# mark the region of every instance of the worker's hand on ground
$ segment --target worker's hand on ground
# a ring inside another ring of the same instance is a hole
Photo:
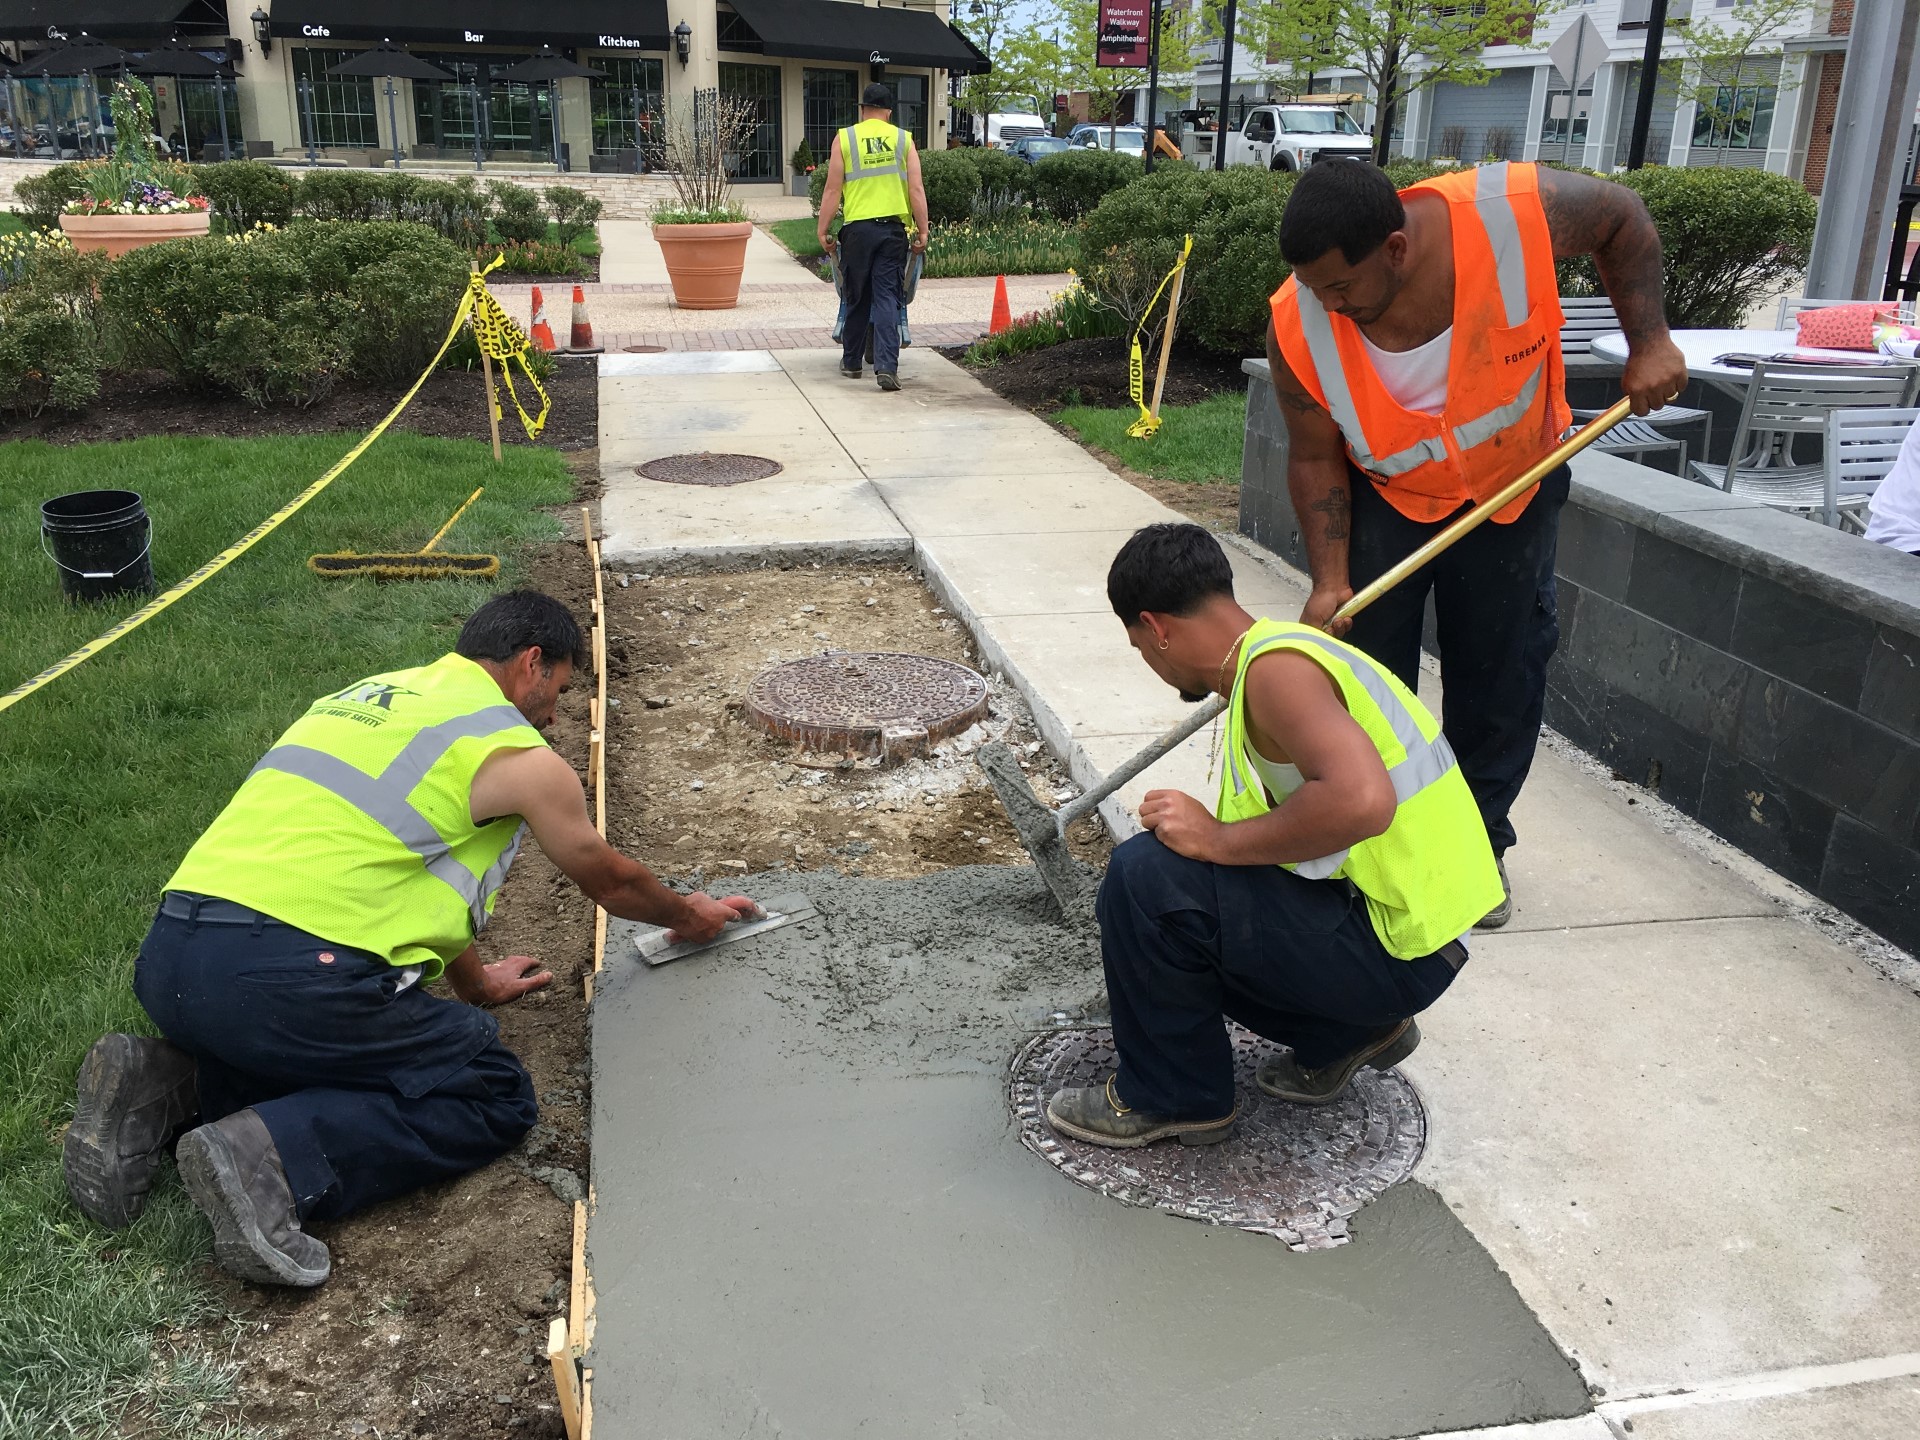
[[[527,956],[510,956],[482,967],[480,986],[476,994],[462,996],[468,1003],[486,1006],[503,1004],[549,984],[554,976],[542,968],[543,961]]]
[[[1140,823],[1177,854],[1197,860],[1211,860],[1213,843],[1223,826],[1200,801],[1182,791],[1162,789],[1149,792],[1144,798],[1138,813]]]
[[[1622,389],[1632,400],[1632,414],[1643,416],[1675,400],[1685,388],[1688,378],[1684,355],[1668,336],[1631,346],[1622,377]]]
[[[1350,585],[1342,583],[1338,585],[1315,585],[1301,613],[1300,623],[1322,630],[1336,637],[1344,636],[1351,627],[1351,618],[1334,619],[1337,610],[1353,597],[1354,591]]]
[[[718,936],[725,925],[735,921],[758,918],[764,913],[756,902],[745,896],[732,896],[717,900],[702,893],[697,892],[684,897],[688,914],[674,924],[671,933],[672,942],[704,943]]]

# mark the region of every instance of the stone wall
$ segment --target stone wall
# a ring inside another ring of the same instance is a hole
[[[1629,780],[1642,784],[1766,864],[1909,950],[1920,949],[1920,560],[1657,471],[1591,452],[1574,460],[1571,497],[1563,514],[1557,568],[1561,639],[1549,676],[1546,722]],[[1285,483],[1286,440],[1262,362],[1248,362],[1251,377],[1242,483],[1241,530],[1298,565],[1304,563]]]

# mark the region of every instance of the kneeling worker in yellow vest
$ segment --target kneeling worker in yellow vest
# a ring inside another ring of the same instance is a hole
[[[1438,1000],[1466,959],[1464,937],[1502,892],[1487,831],[1436,719],[1388,670],[1354,647],[1303,624],[1256,618],[1235,602],[1230,565],[1216,538],[1195,524],[1160,524],[1136,532],[1115,557],[1108,578],[1109,599],[1146,664],[1191,703],[1213,691],[1227,698],[1216,762],[1222,779],[1214,811],[1179,790],[1149,791],[1138,814],[1145,831],[1116,848],[1096,902],[1119,1068],[1100,1086],[1062,1090],[1047,1105],[1056,1131],[1090,1143],[1135,1148],[1167,1137],[1197,1145],[1226,1139],[1238,1113],[1227,1019],[1285,1047],[1258,1066],[1259,1089],[1282,1101],[1315,1106],[1335,1101],[1360,1067],[1391,1068],[1419,1044],[1414,1016]]]
[[[493,598],[466,621],[453,652],[426,666],[374,676],[319,699],[272,746],[174,873],[135,967],[134,991],[165,1040],[110,1034],[93,1045],[80,1070],[75,1119],[63,1142],[68,1193],[88,1216],[111,1227],[129,1224],[143,1211],[155,1171],[178,1133],[177,1165],[190,1196],[213,1224],[216,1259],[233,1274],[257,1282],[314,1287],[330,1274],[330,1252],[301,1222],[341,1216],[486,1164],[519,1143],[538,1117],[532,1082],[485,1010],[550,982],[537,961],[520,955],[486,964],[476,946],[525,832],[592,899],[615,915],[669,926],[685,939],[708,939],[752,908],[751,901],[676,894],[596,834],[575,771],[541,738],[574,668],[587,660],[579,627],[559,601],[527,590]],[[444,974],[459,1002],[430,995],[426,984]]]

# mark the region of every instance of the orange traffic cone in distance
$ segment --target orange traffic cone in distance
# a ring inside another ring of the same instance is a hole
[[[1011,323],[1010,307],[1005,276],[1001,275],[997,279],[989,330],[989,335],[997,335],[1008,329]]]
[[[531,296],[531,320],[529,333],[533,344],[540,351],[551,353],[557,348],[551,327],[545,312],[543,295],[540,286],[533,286]]]
[[[603,348],[596,344],[588,315],[582,286],[575,284],[573,291],[570,344],[567,351],[573,354],[587,354],[602,353]]]

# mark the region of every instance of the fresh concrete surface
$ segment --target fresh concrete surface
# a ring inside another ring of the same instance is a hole
[[[1053,922],[1038,879],[1028,869],[973,867],[910,882],[779,875],[747,890],[804,887],[823,918],[652,971],[631,960],[630,928],[615,923],[594,1008],[596,1212],[589,1241],[598,1320],[592,1353],[596,1434],[619,1440],[647,1436],[978,1437],[1384,1437],[1584,1411],[1586,1389],[1449,1209],[1421,1185],[1402,1185],[1368,1210],[1348,1247],[1300,1256],[1270,1239],[1127,1207],[1069,1183],[1012,1137],[1004,1065],[1028,1027],[1098,983],[1092,939]]]
[[[1434,1139],[1415,1179],[1437,1192],[1604,1397],[1600,1412],[1644,1436],[1657,1417],[1625,1408],[1677,1390],[1699,1399],[1659,1423],[1709,1427],[1721,1405],[1755,1405],[1748,1430],[1669,1429],[1672,1440],[1767,1431],[1773,1413],[1733,1381],[1808,1366],[1873,1366],[1920,1349],[1920,1213],[1910,1196],[1920,1137],[1910,1126],[1920,1094],[1920,1004],[1803,916],[1785,883],[1718,860],[1671,815],[1543,746],[1514,816],[1522,839],[1510,857],[1518,914],[1506,933],[1473,937],[1473,962],[1422,1025],[1428,1040],[1407,1067],[1427,1099]],[[1188,712],[1132,653],[1104,601],[1104,574],[1114,549],[1135,524],[1172,517],[1038,419],[964,390],[975,382],[934,354],[910,352],[902,374],[947,398],[893,411],[897,432],[866,424],[867,407],[900,398],[832,389],[832,351],[781,353],[797,406],[821,420],[857,477],[861,524],[885,510],[933,588],[1031,704],[1042,732],[1084,786]],[[970,1248],[1005,1196],[1018,1216],[1088,1198],[1031,1191],[1073,1188],[1058,1176],[1026,1176],[963,1121],[973,1102],[962,1088],[930,1100],[964,1159],[947,1183],[904,1182],[910,1168],[861,1170],[901,1244],[917,1215],[952,1231],[926,1249],[939,1267],[949,1246],[1026,1298],[1035,1272],[996,1271],[998,1250]],[[688,1124],[730,1158],[723,1166],[689,1153],[687,1178],[768,1172],[728,1168],[755,1136],[777,1142],[787,1110],[756,1120],[720,1073],[710,1090],[679,1089],[691,1108],[635,1126],[650,1146]],[[610,472],[606,505],[658,546],[685,540],[690,557],[736,561],[754,552],[717,541],[713,514],[673,522]],[[1899,1385],[1843,1387],[1791,1414],[1864,1436],[1911,1434]],[[861,1291],[825,1266],[787,1260],[798,1313],[827,1314],[798,1297],[815,1293],[901,1321],[890,1286],[915,1284],[916,1267]],[[1102,810],[1123,833],[1144,790],[1173,785],[1210,800],[1204,731]],[[754,999],[654,987],[660,1017],[755,1036]],[[1297,614],[1300,578],[1243,548],[1228,547],[1250,609]],[[793,497],[751,485],[721,493],[740,535],[777,537]],[[1289,1429],[1263,1401],[1242,1405],[1262,1435],[1349,1435],[1347,1399],[1318,1421]],[[989,1390],[927,1382],[952,1400],[950,1433],[996,1433],[997,1417],[968,1428]],[[819,1339],[755,1335],[783,1376],[822,1358]],[[650,1364],[671,1390],[675,1366],[710,1367],[712,1358],[665,1340]],[[1178,1325],[1209,1271],[1153,1294]],[[1600,1440],[1593,1420],[1529,1429],[1514,1440]],[[884,1053],[856,1066],[855,1088],[893,1084]],[[602,1076],[598,1103],[613,1108],[645,1087]],[[676,1296],[732,1282],[696,1274],[661,1281]],[[1115,1433],[1151,1433],[1155,1400],[1122,1418]],[[934,418],[964,404],[979,422],[957,431]],[[1136,1223],[1109,1201],[1084,1223]],[[810,535],[830,549],[831,509],[816,512]],[[1050,1335],[993,1336],[1044,1354]],[[1082,1433],[1086,1423],[1054,1431],[1034,1421],[1021,1434]],[[936,1267],[925,1294],[938,1294],[950,1272]],[[1432,1418],[1429,1431],[1486,1422]]]

